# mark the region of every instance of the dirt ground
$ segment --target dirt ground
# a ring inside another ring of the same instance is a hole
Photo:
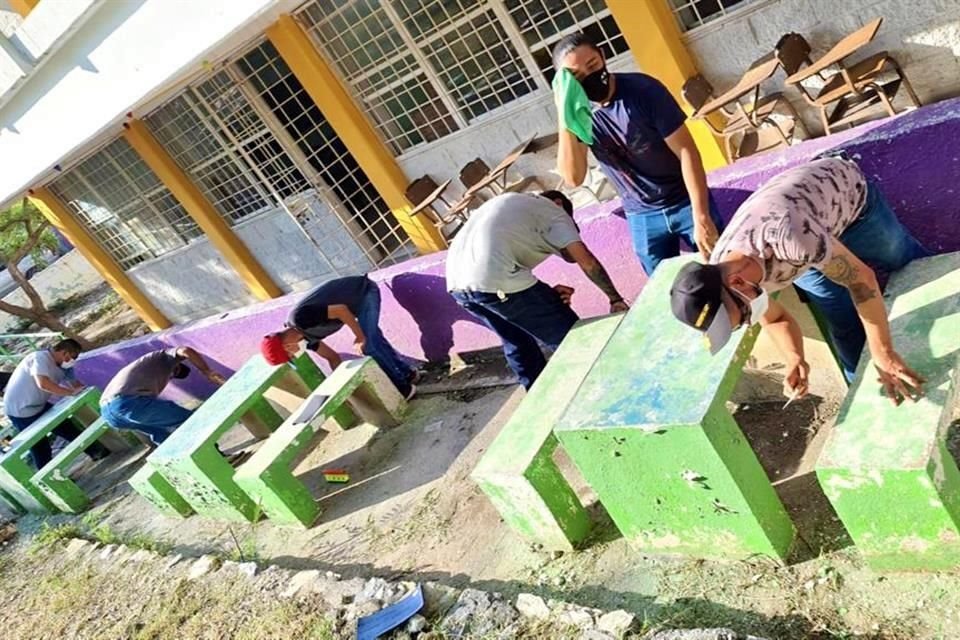
[[[880,575],[865,569],[811,473],[812,463],[836,414],[839,398],[828,393],[796,402],[784,410],[782,400],[742,403],[731,408],[798,527],[799,539],[794,557],[785,566],[766,558],[724,563],[648,557],[630,548],[567,460],[560,463],[595,519],[595,532],[580,551],[570,554],[549,554],[513,534],[468,475],[523,397],[523,390],[509,384],[510,378],[499,358],[480,359],[462,366],[450,380],[429,379],[402,426],[381,430],[365,424],[344,432],[333,425],[317,436],[317,445],[297,467],[297,474],[313,489],[324,511],[318,524],[307,530],[275,527],[267,520],[251,525],[228,525],[194,516],[183,521],[161,517],[122,481],[139,467],[144,451],[119,453],[95,465],[86,460],[73,474],[96,499],[96,506],[85,518],[51,517],[46,522],[80,521],[91,532],[97,527],[117,537],[147,539],[183,554],[217,553],[230,558],[256,560],[286,568],[332,570],[345,576],[434,581],[501,592],[509,596],[524,591],[605,609],[626,608],[648,622],[683,627],[725,626],[767,638],[956,638],[960,632],[960,576],[952,574]],[[257,445],[239,426],[220,442],[231,452]],[[349,485],[326,484],[320,472],[326,468],[345,468],[352,476]],[[27,535],[40,529],[42,520],[24,516],[18,526]]]

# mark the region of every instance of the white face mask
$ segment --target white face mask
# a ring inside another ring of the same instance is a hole
[[[60,367],[65,370],[68,370],[73,369],[76,363],[76,360],[69,360],[71,361],[66,361],[62,363],[61,363]]]
[[[759,323],[761,318],[765,315],[769,307],[769,294],[758,285],[751,283],[747,283],[754,287],[758,292],[757,297],[750,299],[738,290],[730,289],[748,303],[750,310],[750,315],[747,324],[752,325]]]

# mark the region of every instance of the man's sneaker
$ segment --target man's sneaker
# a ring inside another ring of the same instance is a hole
[[[406,394],[405,400],[409,402],[416,394],[417,390],[417,387],[411,383],[410,390],[407,395]]]

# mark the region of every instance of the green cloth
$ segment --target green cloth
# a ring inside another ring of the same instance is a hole
[[[563,68],[556,73],[552,82],[552,86],[558,111],[560,125],[571,132],[579,139],[587,145],[593,145],[592,110],[588,99],[582,86],[569,69]]]

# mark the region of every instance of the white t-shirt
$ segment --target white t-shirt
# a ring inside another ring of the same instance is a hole
[[[51,394],[41,389],[38,383],[38,376],[44,375],[57,384],[62,384],[67,377],[66,372],[56,364],[52,352],[48,350],[41,350],[28,355],[19,363],[8,382],[4,395],[4,408],[6,415],[21,418],[33,417],[42,411],[44,406],[51,400]]]
[[[539,195],[520,193],[510,193],[497,196],[486,202],[470,216],[452,242],[446,260],[446,278],[448,291],[469,291],[491,293],[515,293],[530,288],[538,282],[531,270],[552,255],[559,255],[562,249],[580,240],[580,235],[572,218],[556,203]]]

